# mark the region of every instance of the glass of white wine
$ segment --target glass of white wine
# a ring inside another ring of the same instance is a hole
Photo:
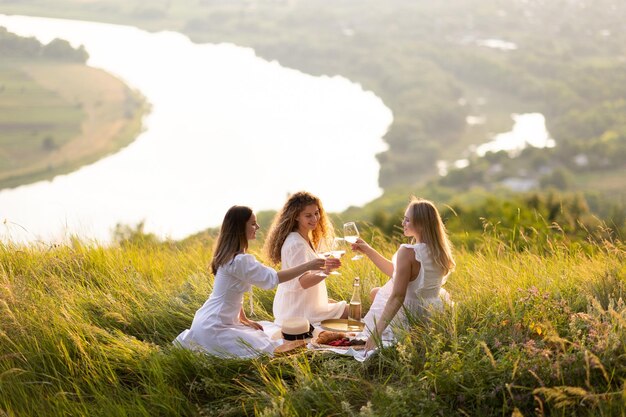
[[[344,237],[345,241],[351,244],[355,244],[359,236],[359,232],[355,222],[348,222],[343,225]],[[356,254],[351,260],[358,260],[362,259],[362,255]]]
[[[335,258],[339,259],[347,252],[344,248],[345,240],[342,238],[335,237],[328,245],[330,250],[322,253],[323,256],[327,258]],[[334,270],[329,274],[336,275],[342,275],[338,271]]]
[[[326,273],[325,270],[321,269],[323,270],[318,270],[317,269],[316,274],[322,277],[327,277],[329,274]],[[322,259],[326,259],[327,257],[325,253],[319,253],[318,252],[317,257]]]

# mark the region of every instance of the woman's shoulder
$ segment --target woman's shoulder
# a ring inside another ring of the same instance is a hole
[[[416,250],[422,250],[422,249],[427,247],[425,243],[421,242],[417,242],[419,243],[410,244],[406,244],[406,243],[400,245],[401,248],[406,248]]]
[[[255,257],[251,254],[245,253],[240,253],[235,255],[235,257],[229,262],[226,263],[221,267],[227,270],[231,270],[240,266],[253,264],[257,262]]]
[[[305,246],[306,242],[298,232],[290,232],[285,239],[285,240],[282,246],[284,247],[289,246],[304,244]]]
[[[402,251],[408,254],[414,254],[416,260],[420,262],[424,259],[429,256],[428,248],[425,243],[420,242],[413,244],[401,244],[400,248],[399,248],[398,252]]]

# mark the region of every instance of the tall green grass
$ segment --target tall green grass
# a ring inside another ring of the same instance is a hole
[[[193,314],[211,292],[212,277],[208,272],[212,241],[200,239],[179,243],[134,240],[118,246],[104,247],[74,241],[66,246],[0,246],[0,416],[158,416],[205,415],[315,416],[494,415],[584,415],[625,416],[626,327],[624,247],[619,241],[593,245],[558,242],[520,251],[486,233],[477,252],[458,251],[457,267],[446,286],[456,302],[455,307],[433,316],[428,324],[416,320],[394,347],[386,348],[362,364],[353,359],[320,352],[306,352],[284,357],[263,357],[253,360],[220,359],[172,347],[171,341],[190,324]],[[339,275],[327,278],[330,296],[339,300],[350,297],[352,277],[361,276],[364,291],[385,281],[367,260],[351,261],[349,252]],[[255,319],[270,319],[274,291],[255,290]],[[398,244],[374,233],[372,240],[382,252],[390,256]]]

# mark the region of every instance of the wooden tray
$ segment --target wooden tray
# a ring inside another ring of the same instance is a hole
[[[341,332],[361,332],[364,328],[364,323],[346,319],[329,319],[321,321],[321,328],[325,330]],[[350,324],[350,329],[348,325],[348,324]]]

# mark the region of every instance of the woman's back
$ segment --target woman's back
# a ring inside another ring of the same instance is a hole
[[[398,252],[403,248],[407,248],[413,251],[416,261],[420,263],[420,267],[417,277],[408,283],[405,298],[403,304],[404,308],[399,311],[393,321],[394,325],[404,325],[406,321],[406,312],[419,315],[424,314],[427,308],[441,309],[444,303],[439,294],[444,290],[440,288],[445,282],[446,277],[434,261],[427,246],[423,243],[403,244],[392,258],[394,270],[391,278],[378,292],[367,314],[364,319],[365,329],[361,336],[368,337],[376,322],[381,316],[392,292],[396,276]],[[383,340],[393,340],[393,333],[390,325],[383,334]]]
[[[407,298],[427,300],[427,299],[438,298],[440,289],[445,282],[445,277],[441,269],[434,261],[426,244],[421,243],[415,244],[403,244],[401,247],[412,249],[415,254],[415,258],[420,264],[420,269],[417,277],[409,283],[407,294]],[[395,265],[397,254],[393,257],[394,267],[394,277],[397,269]]]

